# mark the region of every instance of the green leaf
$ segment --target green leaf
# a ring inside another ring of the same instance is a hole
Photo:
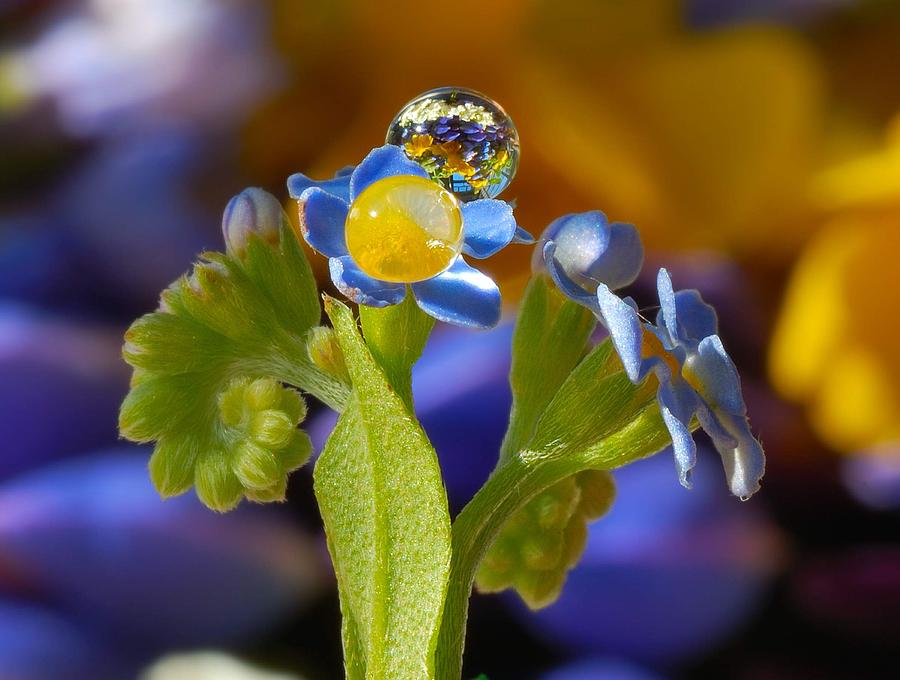
[[[364,337],[372,354],[382,367],[392,386],[412,410],[412,367],[420,357],[434,325],[434,319],[419,308],[410,292],[401,304],[381,308],[360,306],[360,319]]]
[[[513,397],[509,426],[501,449],[501,462],[523,448],[531,438],[537,421],[557,391],[587,351],[589,338],[596,324],[595,316],[586,308],[568,299],[552,284],[547,275],[538,273],[530,280],[520,310],[513,339],[510,380]]]
[[[585,451],[602,442],[607,435],[619,429],[633,418],[636,413],[655,400],[655,380],[646,380],[638,386],[633,385],[622,369],[621,362],[608,339],[593,349],[571,373],[554,396],[536,424],[534,433],[526,447],[529,452],[542,454],[565,451]]]
[[[307,337],[322,315],[313,275],[286,219],[273,232],[280,237],[264,239],[254,232],[247,234],[239,254],[205,253],[190,275],[181,277],[162,293],[159,309],[135,321],[125,334],[124,359],[134,367],[131,389],[121,406],[119,424],[122,435],[136,442],[157,442],[150,463],[151,479],[162,496],[180,495],[194,485],[202,501],[219,512],[233,508],[243,497],[260,502],[284,499],[287,474],[308,460],[311,449],[307,435],[295,429],[306,416],[305,406],[300,396],[280,383],[289,383],[339,409],[350,391],[346,382],[314,365],[307,352]]]
[[[315,488],[338,581],[344,624],[345,667],[348,678],[416,679],[433,677],[433,653],[447,585],[450,557],[450,525],[447,501],[434,449],[402,399],[395,392],[359,334],[354,317],[347,307],[326,297],[326,310],[331,318],[353,385],[353,392],[314,470]]]

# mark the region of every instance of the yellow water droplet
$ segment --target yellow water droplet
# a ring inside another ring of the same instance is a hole
[[[447,269],[460,253],[463,242],[463,220],[456,198],[449,192],[431,180],[411,175],[403,175],[381,179],[368,187],[353,201],[346,222],[345,233],[348,250],[355,262],[366,274],[380,280],[401,283],[410,283],[429,279]]]

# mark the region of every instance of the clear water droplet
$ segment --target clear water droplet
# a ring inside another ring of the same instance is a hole
[[[417,162],[437,181],[463,201],[496,197],[510,184],[517,170],[519,159],[519,139],[515,125],[498,103],[475,91],[456,87],[443,87],[423,93],[405,105],[390,124],[385,142],[402,147],[409,158]]]

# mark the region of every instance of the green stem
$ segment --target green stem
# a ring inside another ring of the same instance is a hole
[[[306,342],[293,334],[285,338],[279,338],[274,351],[265,363],[270,369],[274,367],[277,379],[292,385],[313,396],[338,413],[342,412],[350,392],[350,386],[317,367],[308,356]]]
[[[653,454],[669,443],[668,433],[660,427],[658,410],[652,405],[645,408],[630,422],[599,445],[582,452],[558,451],[544,455],[526,452],[508,458],[495,472],[457,517],[452,527],[452,554],[449,584],[436,651],[436,677],[440,680],[457,680],[461,677],[468,604],[477,570],[482,559],[507,520],[537,494],[568,477],[588,469],[612,469]]]

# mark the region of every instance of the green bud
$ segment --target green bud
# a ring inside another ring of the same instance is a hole
[[[210,450],[196,464],[194,482],[198,498],[208,507],[219,512],[226,512],[237,506],[243,494],[243,489],[241,483],[232,469],[228,458],[223,451]]]
[[[257,379],[250,383],[246,388],[246,398],[249,409],[258,410],[269,409],[277,406],[279,402],[280,390],[279,385],[276,381],[263,379]]]
[[[283,476],[271,486],[264,489],[253,490],[248,488],[245,493],[248,500],[261,503],[282,502],[286,500],[287,480],[286,476]]]
[[[198,451],[193,439],[186,438],[176,441],[162,441],[156,447],[149,461],[149,470],[152,482],[162,496],[166,498],[179,495],[187,491],[194,482],[194,464]]]
[[[612,476],[609,472],[601,470],[587,470],[578,474],[575,478],[580,489],[579,512],[586,518],[591,520],[600,518],[608,512],[615,499],[615,484]]]
[[[304,432],[299,430],[295,430],[290,441],[279,453],[281,465],[286,472],[291,472],[305,465],[310,459],[312,452],[312,444],[308,435]]]
[[[311,360],[318,368],[342,382],[349,383],[350,379],[342,352],[335,336],[333,329],[323,326],[318,326],[310,330],[306,338],[308,354]]]
[[[497,592],[513,587],[530,608],[536,609],[544,607],[555,601],[562,589],[569,569],[575,566],[583,553],[587,538],[587,523],[608,511],[614,497],[614,486],[611,475],[604,471],[588,470],[558,482],[535,497],[508,520],[484,558],[476,577],[476,585],[481,592]]]
[[[269,488],[278,483],[283,474],[274,452],[270,449],[250,441],[242,441],[236,447],[234,453],[234,470],[237,477],[246,489],[255,490],[263,490]]]
[[[287,444],[296,425],[284,411],[268,409],[253,414],[247,432],[258,444],[273,449],[283,449]]]

